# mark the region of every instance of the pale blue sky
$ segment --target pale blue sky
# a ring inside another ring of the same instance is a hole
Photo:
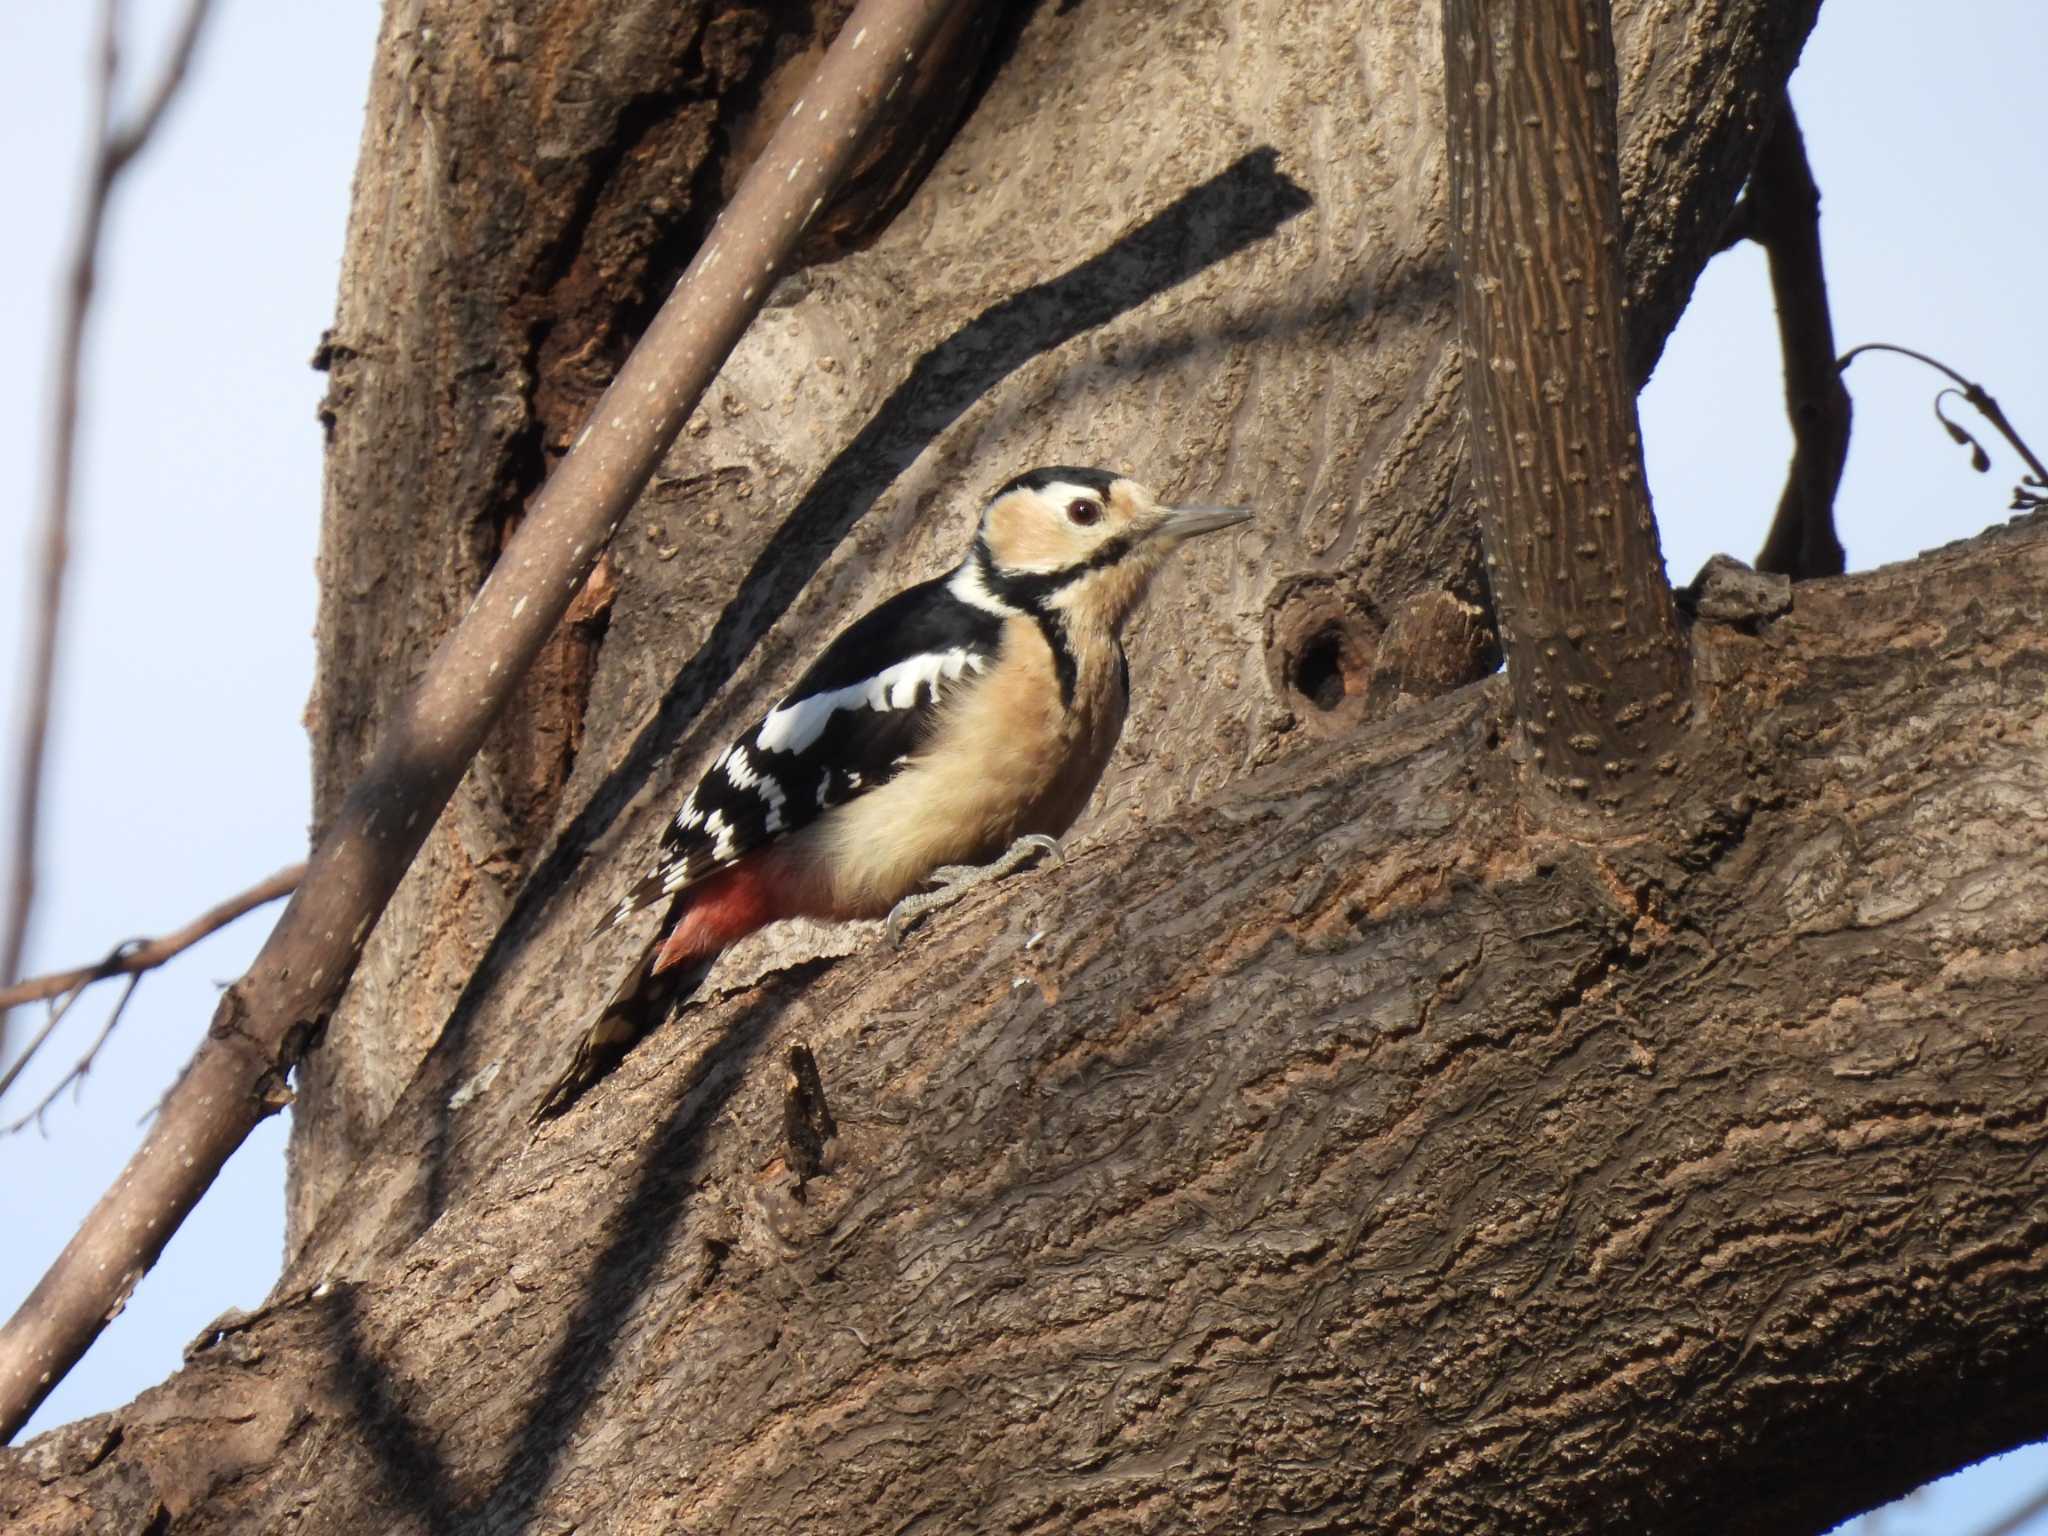
[[[115,206],[90,357],[81,486],[32,970],[83,962],[125,937],[160,932],[303,853],[308,771],[300,716],[310,682],[320,438],[313,414],[323,383],[306,362],[330,317],[375,22],[370,0],[220,0],[185,95]],[[2048,319],[2040,302],[2045,146],[2038,105],[2048,12],[2037,0],[1972,0],[1936,9],[1914,0],[1829,0],[1794,87],[1820,187],[1836,329],[1842,345],[1883,338],[1932,352],[1988,386],[2040,448],[2048,445]],[[1684,581],[1712,551],[1753,555],[1777,496],[1789,447],[1763,259],[1746,247],[1714,263],[1643,402],[1651,484],[1672,572]],[[90,3],[0,9],[0,142],[11,146],[16,235],[0,249],[0,473],[0,548],[25,552],[42,482],[49,325],[81,153]],[[0,1309],[11,1311],[133,1149],[144,1116],[195,1046],[220,986],[242,971],[268,925],[255,917],[146,982],[79,1104],[62,1100],[47,1127],[0,1143]],[[119,1318],[33,1421],[39,1429],[123,1402],[176,1366],[182,1345],[224,1308],[258,1302],[278,1269],[283,1121],[274,1119],[236,1159]],[[1857,426],[1838,512],[1854,568],[1905,557],[2000,520],[2017,466],[1996,442],[1992,476],[1973,475],[1927,414],[1936,380],[1899,359],[1866,358],[1851,372]],[[1885,1536],[1926,1536],[1969,1528],[2048,1480],[2048,1454],[2035,1450],[1883,1515]],[[89,999],[47,1054],[56,1069],[74,1059],[112,995]],[[0,629],[0,688],[17,719],[22,634],[18,614]],[[140,36],[160,39],[175,0],[131,0]],[[31,1080],[9,1097],[7,1119],[42,1091]],[[156,51],[138,47],[132,78],[144,77]]]
[[[31,971],[86,962],[126,937],[162,932],[303,854],[310,791],[301,715],[310,681],[321,436],[313,413],[324,383],[307,362],[330,316],[375,24],[374,5],[284,0],[220,0],[183,96],[114,204],[91,340],[74,544]],[[0,394],[0,548],[19,561],[42,496],[50,326],[83,152],[90,2],[0,6],[0,142],[14,148],[16,235],[0,247]],[[78,1104],[67,1095],[36,1131],[0,1142],[0,1306],[10,1313],[134,1149],[142,1121],[201,1038],[221,986],[245,969],[268,925],[254,916],[145,982]],[[124,1401],[174,1368],[184,1343],[222,1309],[258,1302],[279,1268],[284,1120],[273,1118],[237,1156],[129,1304],[33,1421],[38,1428]],[[11,1122],[82,1049],[114,997],[82,1001],[33,1074],[0,1107]],[[23,641],[18,564],[0,642],[11,782]],[[137,0],[136,30],[153,41],[180,4]],[[37,1010],[20,1011],[15,1034],[35,1023]],[[130,74],[148,79],[156,48]]]

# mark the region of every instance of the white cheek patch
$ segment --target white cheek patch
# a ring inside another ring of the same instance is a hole
[[[862,708],[881,710],[915,708],[924,689],[929,688],[934,703],[940,698],[940,683],[959,679],[964,673],[981,671],[983,659],[962,647],[908,658],[881,670],[874,677],[842,688],[796,700],[769,712],[754,738],[762,750],[803,754],[819,739],[834,712]]]

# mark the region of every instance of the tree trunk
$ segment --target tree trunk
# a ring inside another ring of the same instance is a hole
[[[1435,6],[1257,0],[1227,9],[1098,0],[1028,13],[932,174],[870,246],[794,278],[742,348],[562,640],[562,661],[446,816],[308,1071],[294,1160],[294,1258],[270,1305],[210,1332],[164,1387],[0,1459],[0,1509],[14,1530],[1801,1530],[1823,1525],[2048,1425],[2042,1259],[2048,946],[2048,526],[2040,518],[1898,569],[1800,587],[1790,612],[1708,605],[1689,639],[1698,710],[1655,822],[1609,845],[1530,795],[1508,750],[1462,491]],[[394,686],[484,575],[498,536],[696,226],[645,231],[655,184],[707,195],[830,16],[649,6],[505,8],[420,0],[389,14],[338,328],[319,698],[323,813]],[[980,490],[1033,462],[1116,461],[1167,490],[1256,503],[1258,534],[1185,559],[1131,642],[1137,706],[1110,783],[1067,863],[984,891],[889,955],[860,927],[755,945],[568,1117],[529,1141],[522,1116],[642,935],[587,938],[701,763],[858,603],[952,558]],[[1812,12],[1756,1],[1625,13],[1619,31],[1634,377],[1642,377],[1720,227]],[[781,1061],[810,1048],[841,1129],[800,1197],[785,1156]],[[714,36],[748,38],[737,75],[707,65]]]
[[[1621,201],[1616,175],[1615,59],[1607,0],[1443,0],[1452,246],[1457,265],[1473,499],[1515,705],[1514,727],[1539,780],[1609,812],[1653,788],[1690,712],[1690,686],[1649,498],[1626,350]]]
[[[1412,697],[1468,682],[1496,666],[1473,519],[1464,513],[1436,7],[1411,0],[1156,6],[1096,0],[1082,7],[984,8],[962,47],[966,70],[988,55],[988,87],[909,206],[866,250],[791,278],[740,351],[487,756],[467,779],[370,944],[351,991],[304,1070],[294,1123],[289,1246],[296,1252],[434,1042],[454,1040],[466,1071],[549,1048],[605,982],[559,997],[551,1030],[480,1004],[523,937],[522,912],[575,884],[595,913],[644,857],[665,805],[851,610],[954,559],[979,494],[1040,462],[1113,462],[1177,494],[1256,503],[1262,520],[1235,565],[1207,552],[1174,576],[1133,639],[1138,688],[1124,747],[1088,825],[1108,836]],[[338,322],[323,353],[334,373],[319,677],[313,707],[317,822],[325,818],[381,715],[487,572],[504,530],[683,261],[763,120],[781,112],[843,7],[392,1],[374,81]],[[1622,18],[1634,377],[1647,373],[1720,229],[1814,8],[1730,0],[1709,9]],[[921,123],[940,144],[953,123],[947,97]],[[616,958],[574,946],[595,971]]]
[[[884,965],[806,965],[733,990],[647,1043],[609,1084],[529,1147],[472,1158],[512,1068],[450,1116],[440,1150],[466,1171],[462,1199],[443,1202],[407,1107],[324,1223],[362,1233],[333,1262],[301,1262],[271,1306],[198,1342],[188,1369],[129,1409],[46,1436],[0,1470],[10,1529],[138,1529],[167,1511],[176,1530],[508,1530],[1812,1530],[2048,1425],[2048,1157],[2048,945],[2048,518],[1913,563],[1801,588],[1789,614],[1693,631],[1702,716],[1656,835],[1601,847],[1534,821],[1501,740],[1502,683],[1490,680],[1222,788],[1180,816],[984,894]],[[815,1051],[842,1125],[831,1164],[798,1202],[783,1156],[778,1058],[796,1042]]]

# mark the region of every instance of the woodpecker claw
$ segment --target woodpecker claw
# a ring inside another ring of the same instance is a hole
[[[952,904],[976,887],[1009,874],[1042,853],[1055,863],[1062,862],[1062,852],[1056,839],[1042,834],[1028,834],[1017,838],[1003,854],[985,866],[951,865],[936,868],[926,880],[939,888],[906,896],[893,907],[885,921],[885,935],[892,948],[900,948],[903,937],[927,912]]]

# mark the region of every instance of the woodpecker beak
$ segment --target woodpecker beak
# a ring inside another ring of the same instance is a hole
[[[1227,507],[1185,506],[1168,510],[1155,535],[1170,545],[1175,545],[1195,536],[1233,526],[1250,520],[1254,513],[1249,509]]]

